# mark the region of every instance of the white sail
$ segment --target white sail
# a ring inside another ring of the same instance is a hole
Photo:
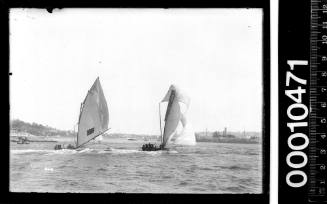
[[[108,130],[109,114],[106,100],[104,96],[102,88],[98,77],[89,91],[83,103],[82,102],[78,126],[77,143],[77,147],[82,145],[93,139]]]
[[[163,140],[162,142],[163,146],[164,146],[169,143],[169,142],[174,135],[175,135],[178,124],[180,121],[180,112],[179,105],[177,101],[173,99],[173,96],[171,102],[169,102],[166,113],[165,119],[165,123],[163,136]]]
[[[161,102],[169,102],[169,99],[171,95],[171,93],[173,90],[176,94],[175,93],[176,101],[181,102],[183,102],[188,108],[190,101],[190,99],[188,95],[177,86],[173,84],[174,85],[171,85],[168,91],[165,96]]]
[[[180,106],[183,107],[183,106],[185,107],[184,112],[182,109],[181,114],[181,118],[182,130],[180,134],[176,135],[176,139],[175,139],[174,143],[178,145],[196,145],[196,141],[194,131],[191,124],[187,119],[188,107],[180,103]]]
[[[191,127],[186,118],[190,101],[189,97],[183,92],[175,85],[171,85],[169,89],[162,102],[168,102],[165,118],[165,122],[162,145],[164,146],[168,144],[174,135],[176,137],[175,144],[186,145],[192,145],[196,144],[194,132]],[[177,130],[179,123],[182,123],[182,129],[181,133],[178,133]]]

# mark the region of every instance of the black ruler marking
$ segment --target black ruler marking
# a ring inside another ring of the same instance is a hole
[[[327,147],[326,129],[327,119],[326,113],[327,85],[326,80],[327,82],[327,0],[311,0],[310,39],[310,80],[309,99],[310,103],[309,124],[309,168],[308,197],[310,202],[327,202],[327,167],[327,159],[326,155]]]

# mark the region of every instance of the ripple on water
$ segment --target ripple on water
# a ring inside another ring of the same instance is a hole
[[[191,190],[196,191],[198,191],[203,192],[207,190],[205,188],[197,187],[191,187]]]
[[[243,190],[245,189],[240,186],[230,186],[232,187],[227,187],[226,190],[236,193],[238,192],[245,191]]]
[[[116,186],[118,186],[118,185],[112,182],[105,182],[105,184]]]
[[[193,164],[191,165],[190,165],[189,169],[193,171],[197,169],[198,167],[198,166]]]
[[[62,169],[68,166],[64,165],[62,165],[56,168],[61,169]]]
[[[217,166],[222,169],[237,170],[249,170],[249,168],[247,167],[243,167],[234,165],[232,166]]]
[[[97,169],[97,171],[106,171],[106,169],[104,168],[101,168]]]
[[[195,169],[186,169],[185,172],[187,174],[191,174],[195,172]]]
[[[18,170],[22,170],[26,169],[26,166],[22,166],[18,167]]]
[[[189,184],[189,183],[185,181],[181,181],[178,185],[181,186],[185,186]]]
[[[74,181],[68,181],[68,184],[71,186],[78,186],[78,182]]]
[[[160,178],[165,179],[169,179],[174,177],[171,175],[164,175]]]
[[[201,167],[198,169],[203,170],[210,170],[208,171],[213,170],[217,170],[215,169],[214,169],[206,167]]]
[[[253,152],[246,152],[245,155],[259,155],[259,153]]]
[[[207,184],[206,187],[210,190],[216,190],[217,188],[217,186],[211,183],[212,184]]]

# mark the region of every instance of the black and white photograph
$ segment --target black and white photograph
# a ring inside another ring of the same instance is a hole
[[[263,8],[257,8],[145,8],[73,8],[55,9],[50,13],[46,9],[28,8],[11,8],[9,12],[10,78],[10,117],[9,192],[89,193],[118,193],[203,194],[262,194],[264,173],[263,141],[268,139],[264,135],[264,55]]]

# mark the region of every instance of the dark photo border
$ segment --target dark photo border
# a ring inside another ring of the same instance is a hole
[[[323,89],[327,86],[327,79],[323,74],[327,69],[327,64],[324,58],[327,54],[327,47],[324,38],[327,32],[323,23],[327,21],[326,8],[327,0],[298,0],[295,5],[289,1],[280,1],[279,5],[278,32],[278,81],[279,85],[278,96],[279,111],[278,115],[279,125],[278,132],[279,162],[278,173],[279,177],[278,182],[278,203],[283,204],[289,203],[290,197],[293,203],[326,203],[327,199],[326,169],[327,161],[326,148],[327,140],[321,137],[327,133],[327,128],[326,123],[322,121],[327,118],[327,109],[321,104],[326,102],[327,97],[326,93]],[[301,100],[297,101],[285,94],[294,89],[301,89],[306,91],[300,94]],[[293,110],[294,104],[299,105],[308,109],[306,116],[300,119],[294,119],[293,115],[301,116],[303,113],[301,109]],[[304,143],[299,139],[291,139],[295,135],[304,135],[308,142],[303,148],[293,148]],[[291,74],[306,81],[306,83],[301,83],[289,78]],[[290,126],[301,123],[307,125],[295,127],[291,129]],[[293,164],[298,164],[302,161],[303,165],[296,166]],[[293,69],[290,68],[293,62]],[[296,156],[299,152],[301,156]],[[299,62],[303,62],[302,66]]]
[[[86,202],[99,203],[116,203],[120,202],[137,203],[175,203],[180,202],[184,203],[193,202],[216,202],[220,204],[233,202],[240,203],[269,203],[270,147],[270,4],[269,0],[235,0],[201,1],[195,2],[189,1],[151,1],[147,2],[139,1],[128,2],[116,1],[85,0],[81,1],[67,0],[43,0],[45,1],[37,0],[16,0],[1,4],[1,26],[3,35],[1,38],[2,44],[1,48],[5,54],[1,55],[7,58],[2,61],[2,66],[8,69],[0,69],[4,72],[2,81],[4,85],[9,87],[9,81],[10,76],[9,63],[9,12],[10,8],[41,8],[46,9],[51,13],[53,9],[72,8],[167,8],[249,8],[263,8],[263,40],[262,38],[263,46],[263,66],[263,77],[262,82],[263,86],[262,133],[262,173],[263,177],[262,184],[262,194],[135,194],[115,193],[101,194],[94,193],[90,194],[80,193],[15,193],[9,192],[9,147],[10,113],[9,88],[8,89],[8,99],[5,103],[8,108],[8,117],[4,120],[8,122],[8,126],[4,128],[8,130],[8,136],[3,135],[3,139],[2,143],[4,146],[1,151],[2,162],[8,165],[2,165],[2,171],[1,175],[4,177],[0,183],[1,187],[1,191],[0,202],[11,203],[82,203]]]

